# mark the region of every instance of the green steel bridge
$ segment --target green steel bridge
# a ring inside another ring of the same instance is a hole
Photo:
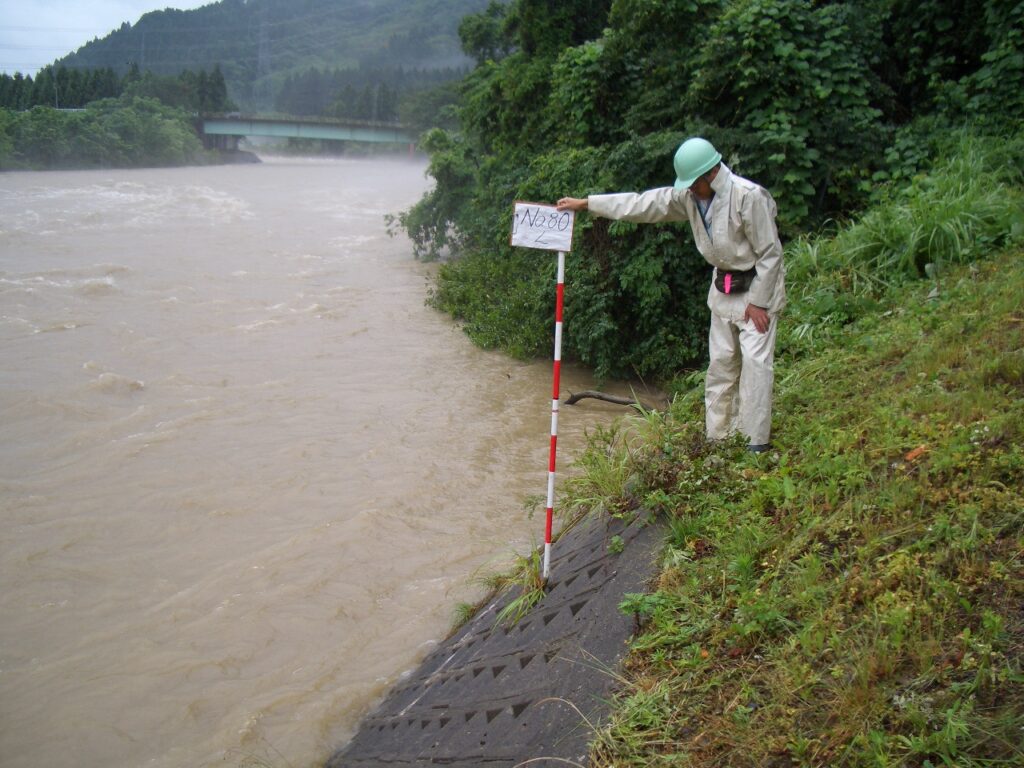
[[[225,114],[208,114],[199,116],[197,126],[207,148],[236,150],[240,138],[250,136],[315,139],[333,141],[349,141],[396,144],[408,144],[411,153],[417,140],[404,126],[397,124],[338,119],[311,118],[288,116],[264,116],[229,113]]]

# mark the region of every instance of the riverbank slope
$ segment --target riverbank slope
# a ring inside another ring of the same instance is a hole
[[[997,257],[950,270],[937,280],[905,288],[815,351],[778,361],[775,451],[756,458],[709,448],[701,437],[698,393],[678,398],[668,415],[647,418],[643,441],[618,440],[592,453],[593,465],[619,463],[628,479],[603,503],[613,508],[641,487],[642,504],[665,515],[670,534],[656,591],[627,601],[646,626],[633,641],[614,715],[593,740],[591,766],[969,766],[1022,764],[1024,723],[1024,329],[1022,250],[1012,249]]]
[[[849,327],[842,343],[781,367],[777,440],[772,453],[750,456],[741,443],[711,444],[703,440],[698,393],[679,397],[667,414],[646,413],[621,430],[602,431],[580,463],[586,472],[572,481],[569,496],[598,513],[558,543],[557,578],[541,601],[515,625],[494,618],[517,592],[486,604],[473,621],[442,646],[366,720],[353,742],[330,761],[331,768],[388,764],[518,765],[677,766],[965,765],[1020,764],[1024,703],[1021,687],[1024,652],[1024,322],[1019,302],[1024,279],[1020,250],[949,274],[940,289],[926,284],[908,293],[903,305]],[[665,526],[625,526],[640,509],[656,512]],[[607,696],[617,690],[610,717]]]

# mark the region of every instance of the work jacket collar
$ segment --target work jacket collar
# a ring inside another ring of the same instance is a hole
[[[728,211],[733,173],[723,162],[710,185],[714,194],[710,201],[710,209],[703,213],[696,196],[691,192],[696,208],[697,218],[691,217],[691,223],[700,220],[705,226],[693,225],[695,243],[700,253],[714,265],[724,261],[718,253],[717,243],[729,244],[729,218]]]
[[[716,197],[721,193],[728,189],[732,179],[732,171],[722,162],[715,177],[710,183],[712,190],[716,193]]]

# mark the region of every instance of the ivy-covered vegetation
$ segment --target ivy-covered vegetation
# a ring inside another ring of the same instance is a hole
[[[689,134],[710,137],[736,172],[765,184],[779,202],[779,224],[785,243],[843,220],[931,166],[936,154],[963,125],[982,136],[1013,132],[1024,116],[1024,5],[1007,0],[986,0],[979,5],[942,1],[863,0],[829,3],[795,0],[512,0],[465,19],[459,29],[464,48],[478,63],[462,84],[458,128],[429,133],[422,145],[430,152],[434,189],[399,218],[423,258],[454,255],[440,270],[434,303],[459,318],[476,342],[526,356],[548,351],[554,264],[542,254],[512,249],[508,241],[513,200],[553,201],[562,196],[670,185],[673,149]],[[599,374],[666,377],[702,364],[705,348],[708,267],[696,254],[685,225],[643,227],[581,217],[567,267],[565,353],[595,368]]]

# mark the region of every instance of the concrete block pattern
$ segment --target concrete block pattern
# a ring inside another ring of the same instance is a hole
[[[634,625],[632,620],[617,609],[625,593],[644,591],[655,570],[655,557],[663,537],[659,528],[641,516],[633,520],[591,519],[564,534],[554,546],[551,575],[545,597],[514,626],[497,625],[494,618],[517,594],[513,592],[494,599],[467,624],[423,660],[417,672],[391,690],[379,707],[365,719],[355,737],[328,761],[328,768],[437,765],[509,768],[530,759],[530,766],[564,766],[567,759],[585,766],[593,724],[600,723],[615,685],[614,674],[625,653]],[[614,535],[621,536],[625,546],[620,554],[610,553],[608,545]]]

